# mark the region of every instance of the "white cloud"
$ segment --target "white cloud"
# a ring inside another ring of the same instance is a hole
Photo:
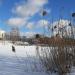
[[[19,17],[20,18],[14,18],[16,17],[12,18],[9,18],[7,21],[8,26],[9,25],[16,26],[21,26],[25,24],[26,22],[27,24],[28,22],[27,27],[27,28],[32,29],[33,27],[33,23],[29,23],[28,23],[29,22],[27,21],[31,18],[37,13],[41,10],[41,7],[42,9],[44,5],[47,4],[48,0],[27,0],[24,2],[23,0],[23,3],[20,3],[14,6],[12,10],[12,13]]]
[[[39,20],[37,24],[37,27],[47,27],[49,25],[49,21],[45,20]]]
[[[35,5],[40,6],[41,6],[47,3],[49,1],[47,0],[32,0],[28,1]]]
[[[29,22],[27,23],[26,28],[31,30],[34,29],[43,28],[43,27],[47,28],[49,24],[49,21],[47,20],[42,20],[44,19],[40,20],[36,22],[35,21]]]
[[[30,30],[34,28],[34,22],[31,22],[27,24],[26,28],[30,29]]]
[[[11,18],[9,19],[8,19],[6,23],[11,26],[18,26],[18,27],[26,24],[26,19],[20,18]]]
[[[36,22],[33,21],[28,23],[26,26],[26,28],[30,29],[31,30],[35,28],[37,29],[38,28],[43,28],[43,27],[47,28],[49,24],[49,21],[47,20],[42,20],[44,19],[40,20]]]
[[[14,13],[19,15],[23,17],[27,17],[32,16],[36,13],[40,11],[40,9],[49,1],[47,0],[26,0],[28,1],[24,3],[16,6],[13,10]]]

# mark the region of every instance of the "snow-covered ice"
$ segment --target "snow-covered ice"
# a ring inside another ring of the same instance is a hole
[[[35,45],[31,46],[20,46],[14,45],[16,50],[16,53],[13,53],[12,50],[12,44],[7,42],[3,43],[0,43],[0,75],[48,75],[44,70],[43,68],[42,70],[42,66],[37,58],[35,58],[36,56],[36,46]],[[71,75],[75,75],[75,73],[73,72],[71,73],[69,74]],[[53,75],[58,75],[56,74],[50,74]],[[72,71],[74,70],[73,68]]]
[[[16,50],[16,53],[13,53],[12,50],[12,44],[7,42],[3,43],[0,43],[0,75],[46,75],[48,74],[44,71],[41,71],[41,67],[42,68],[40,64],[39,63],[38,59],[33,58],[37,55],[36,54],[35,50],[36,46],[18,46],[14,45]]]
[[[35,56],[36,54],[35,55],[35,50],[36,46],[20,46],[14,45],[16,52],[16,54],[17,56],[26,57],[27,54],[31,56]],[[0,43],[0,55],[10,56],[14,56],[14,53],[12,51],[12,44],[10,43]]]

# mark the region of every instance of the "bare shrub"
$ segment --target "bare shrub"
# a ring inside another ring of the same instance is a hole
[[[62,47],[64,46],[59,47],[61,46],[52,46],[54,47],[47,45],[49,46],[41,46],[41,49],[38,50],[37,53],[39,57],[40,61],[41,60],[43,67],[44,68],[46,72],[56,72],[60,75],[65,75],[70,72],[71,67],[73,63],[73,59],[74,55],[73,57],[73,51],[72,47],[66,46]]]

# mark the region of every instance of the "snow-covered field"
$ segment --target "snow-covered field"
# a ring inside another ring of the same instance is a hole
[[[32,45],[34,46],[18,46],[14,45],[16,50],[15,54],[13,51],[12,53],[12,44],[7,42],[3,43],[5,42],[1,43],[0,44],[0,75],[47,75],[47,73],[45,73],[45,72],[42,68],[41,64],[38,63],[40,63],[38,59],[35,59],[36,55],[36,51],[34,50],[36,50],[36,46]]]
[[[14,45],[16,50],[16,53],[12,52],[12,44],[7,42],[3,43],[5,42],[1,43],[0,44],[0,75],[48,75],[42,67],[42,66],[38,58],[34,58],[37,57],[36,54],[36,46],[35,45],[31,46],[20,46]],[[69,75],[75,75],[74,71],[73,70],[75,69],[72,69],[73,72]],[[50,74],[53,75],[58,75],[56,74]]]
[[[33,56],[37,55],[35,53],[35,50],[36,46],[20,46],[14,45],[16,52],[17,57],[18,56],[25,57],[28,55]],[[0,43],[0,55],[10,56],[14,56],[14,53],[12,51],[12,44],[7,42],[5,43]]]

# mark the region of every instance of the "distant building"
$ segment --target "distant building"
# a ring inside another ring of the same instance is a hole
[[[18,28],[15,27],[11,29],[10,36],[10,40],[15,41],[19,41],[20,39],[20,34],[18,33],[20,33]]]
[[[4,30],[0,30],[0,40],[3,40],[5,37],[5,31]]]

